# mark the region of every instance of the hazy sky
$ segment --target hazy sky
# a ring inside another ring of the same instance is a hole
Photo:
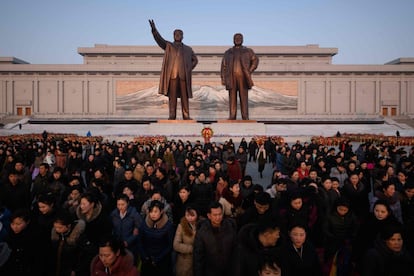
[[[414,0],[229,0],[46,0],[0,0],[0,56],[13,56],[35,64],[82,64],[82,58],[77,52],[77,47],[92,47],[96,44],[123,45],[155,45],[147,19],[153,18],[163,38],[171,41],[173,29],[179,28],[184,31],[184,43],[190,46],[201,45],[217,45],[232,46],[233,33],[240,32],[244,34],[244,45],[254,48],[255,45],[280,45],[285,46],[317,44],[321,47],[331,47],[338,48],[338,53],[333,59],[333,64],[383,64],[400,57],[414,57]]]

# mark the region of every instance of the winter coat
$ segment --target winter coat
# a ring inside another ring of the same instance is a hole
[[[23,208],[30,208],[30,186],[25,185],[22,181],[18,181],[16,185],[12,185],[8,180],[0,185],[0,200],[4,206],[8,208],[12,212],[18,209]]]
[[[332,167],[330,171],[330,175],[329,175],[331,178],[334,177],[338,178],[340,185],[340,187],[343,187],[345,183],[346,179],[348,179],[348,175],[346,171],[342,172],[339,171],[337,167]]]
[[[132,254],[127,250],[127,254],[118,256],[118,257],[112,267],[111,266],[110,274],[107,274],[105,270],[106,268],[102,262],[99,258],[99,256],[95,256],[91,263],[91,276],[105,276],[109,275],[118,276],[138,276],[140,275],[137,269],[134,264],[134,259]]]
[[[229,177],[229,181],[240,181],[242,178],[242,171],[241,166],[238,160],[234,160],[233,162],[229,163],[227,163],[227,176]]]
[[[56,233],[55,228],[52,229],[51,238],[55,261],[54,264],[55,264],[54,271],[59,275],[66,276],[70,276],[72,271],[77,271],[79,264],[78,265],[79,257],[79,243],[81,242],[85,228],[85,223],[82,219],[75,222],[72,228],[68,233],[60,234]]]
[[[105,237],[110,236],[112,232],[112,228],[111,223],[108,216],[102,211],[102,207],[101,203],[97,203],[94,208],[91,217],[87,218],[87,216],[82,213],[79,206],[76,212],[78,219],[84,220],[86,224],[85,231],[85,238],[80,245],[81,252],[80,263],[80,275],[88,275],[90,268],[90,263],[94,256],[96,256],[98,252],[98,243]]]
[[[366,187],[364,183],[360,181],[357,185],[356,188],[347,180],[342,188],[341,192],[343,197],[349,200],[350,204],[350,209],[352,210],[359,220],[364,219],[368,215],[369,211],[369,201],[368,197],[369,187]]]
[[[219,199],[219,203],[221,203],[223,207],[224,214],[225,216],[235,218],[239,216],[245,212],[242,208],[243,203],[243,199],[241,194],[239,194],[238,198],[233,196],[231,191],[227,188],[223,189],[223,194],[221,198]]]
[[[302,247],[302,256],[300,256],[294,247],[292,243],[288,242],[282,249],[281,260],[282,265],[289,276],[301,276],[305,275],[310,276],[318,276],[322,275],[322,272],[320,262],[314,246],[308,242],[305,242]]]
[[[190,195],[188,199],[184,202],[182,201],[178,195],[177,195],[174,201],[173,208],[172,213],[173,211],[173,217],[174,225],[177,226],[180,222],[182,218],[185,214],[185,212],[188,206],[193,206],[192,196]]]
[[[350,210],[345,216],[341,216],[334,210],[328,215],[323,224],[323,235],[325,238],[325,249],[327,254],[333,256],[340,247],[345,245],[345,243],[354,242],[357,235],[358,227],[356,218]]]
[[[169,257],[172,250],[174,235],[174,231],[173,224],[168,220],[167,215],[163,213],[160,219],[155,222],[150,219],[149,216],[146,217],[144,223],[141,224],[139,238],[139,250],[141,257],[142,261],[149,260],[155,263],[160,263],[164,259]]]
[[[375,242],[374,248],[370,249],[366,254],[362,266],[361,276],[410,276],[414,275],[414,268],[413,264],[414,260],[412,256],[403,248],[401,252],[397,253],[389,249],[386,245],[384,241],[377,239]]]
[[[128,206],[127,210],[126,215],[122,218],[118,209],[116,208],[111,212],[110,217],[112,222],[113,230],[113,234],[128,244],[128,248],[134,253],[134,248],[138,241],[138,235],[134,233],[134,229],[138,230],[143,222],[143,220],[134,207]]]
[[[232,219],[224,218],[219,228],[215,228],[211,225],[210,220],[204,220],[199,223],[194,243],[193,259],[194,275],[197,276],[227,276],[238,275],[238,263],[236,251],[237,249],[237,241],[236,224]]]
[[[20,276],[33,275],[39,275],[40,267],[38,262],[41,258],[37,251],[41,245],[39,242],[36,231],[29,222],[29,224],[26,229],[17,234],[12,231],[11,230],[9,234],[6,238],[6,242],[11,251],[10,255],[7,261],[3,266],[1,271],[6,275]]]
[[[176,269],[176,276],[193,276],[193,246],[195,237],[196,229],[191,226],[183,216],[180,223],[177,228],[174,239],[173,244],[173,249],[177,252]]]
[[[198,183],[198,180],[197,182],[192,188],[192,193],[191,195],[193,199],[194,204],[197,208],[201,216],[206,216],[208,209],[209,204],[210,204],[213,199],[213,192],[212,185],[209,183]]]
[[[41,255],[42,257],[39,264],[42,268],[42,273],[52,273],[51,267],[53,266],[53,254],[51,238],[51,233],[53,226],[54,221],[56,217],[57,211],[53,208],[49,213],[43,214],[39,212],[35,218],[33,223],[36,230],[38,234],[38,239],[42,246],[37,250],[37,254]]]
[[[373,213],[370,213],[366,220],[362,223],[357,234],[357,238],[354,249],[354,255],[357,257],[362,257],[368,249],[372,248],[376,239],[381,231],[387,227],[395,225],[399,225],[399,223],[394,216],[390,215],[385,220],[379,220],[375,217]]]
[[[280,258],[282,241],[280,238],[275,246],[267,247],[263,247],[261,243],[259,242],[257,228],[256,224],[247,224],[239,231],[238,238],[238,245],[240,257],[239,266],[240,264],[240,276],[246,276],[257,275],[257,272],[259,269],[260,260],[266,257],[279,260]]]

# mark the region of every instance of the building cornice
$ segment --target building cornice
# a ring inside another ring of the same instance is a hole
[[[105,64],[101,65],[91,64],[84,64],[70,65],[64,64],[60,65],[50,64],[42,64],[38,65],[28,64],[0,64],[0,73],[4,74],[11,73],[35,73],[39,72],[64,73],[95,73],[99,72],[106,73],[121,73],[121,72],[137,74],[148,74],[146,73],[160,74],[160,64],[152,65],[141,65],[135,64],[131,65],[113,64]],[[328,73],[384,73],[390,72],[395,73],[414,73],[414,64],[392,65],[335,65],[291,64],[269,65],[264,64],[259,66],[255,73],[305,73],[309,72]],[[195,73],[219,73],[220,68],[196,68],[192,71]]]
[[[157,46],[118,46],[103,44],[95,44],[95,47],[78,47],[78,53],[83,56],[98,55],[104,56],[113,55],[129,55],[133,56],[154,55],[163,55],[164,51]],[[335,56],[338,52],[338,48],[321,48],[316,43],[303,46],[257,46],[247,45],[247,47],[254,49],[255,53],[259,55],[307,55],[330,56]],[[230,46],[191,46],[194,51],[197,55],[217,55],[221,56]]]

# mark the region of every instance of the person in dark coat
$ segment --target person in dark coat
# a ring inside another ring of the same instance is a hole
[[[193,205],[192,201],[192,197],[190,187],[186,185],[182,185],[179,189],[174,201],[172,212],[173,212],[173,221],[175,226],[179,226],[178,225],[183,217],[184,217],[186,210],[188,206]]]
[[[260,264],[261,260],[266,258],[269,259],[280,260],[281,248],[283,242],[280,238],[280,230],[278,224],[274,221],[269,221],[257,224],[247,224],[239,231],[238,238],[239,243],[238,247],[240,258],[239,265],[240,263],[240,276],[246,276],[255,275],[260,268]]]
[[[8,174],[7,181],[0,185],[0,200],[3,204],[6,207],[12,212],[18,209],[25,208],[30,208],[30,187],[26,185],[18,178],[18,174],[15,170],[11,170]]]
[[[251,162],[253,158],[253,160],[255,163],[257,159],[256,155],[257,149],[258,151],[258,146],[255,138],[254,137],[249,141],[248,148],[249,156],[248,161]]]
[[[11,251],[8,259],[6,262],[1,268],[2,275],[24,276],[29,275],[39,275],[39,270],[40,268],[38,264],[39,257],[37,251],[40,245],[35,229],[32,226],[30,211],[27,209],[19,209],[12,213],[11,218],[10,232],[9,233],[5,240]]]
[[[369,203],[368,194],[370,188],[365,185],[360,179],[358,173],[352,173],[347,180],[346,180],[341,192],[343,197],[347,198],[349,200],[351,208],[359,221],[363,221],[369,213]]]
[[[81,253],[79,275],[89,275],[90,265],[92,259],[98,252],[98,245],[101,240],[111,235],[112,229],[109,217],[103,210],[102,204],[99,200],[97,195],[92,192],[89,192],[82,194],[80,204],[76,212],[77,218],[84,220],[86,224],[85,231],[85,239],[80,245]]]
[[[348,275],[352,268],[350,261],[352,252],[352,246],[354,243],[357,236],[358,228],[357,220],[350,209],[349,203],[347,200],[340,198],[335,203],[334,208],[324,221],[322,231],[323,229],[325,262],[330,263],[334,262],[335,253],[337,257],[335,262],[337,269],[341,271],[340,275]]]
[[[405,229],[407,234],[406,236],[405,243],[407,248],[411,254],[414,254],[414,183],[410,182],[405,185],[404,190],[402,194],[401,203],[402,215]]]
[[[241,229],[245,225],[251,223],[256,223],[264,221],[273,220],[277,219],[277,215],[276,211],[272,208],[271,203],[271,198],[269,194],[265,192],[261,191],[262,192],[255,193],[254,200],[254,205],[250,207],[239,217],[237,222],[238,224],[238,229]]]
[[[124,244],[127,249],[133,253],[136,258],[137,256],[137,248],[139,229],[143,222],[142,218],[135,208],[129,205],[129,198],[125,195],[122,194],[117,197],[117,207],[112,211],[110,215],[112,223],[113,229],[113,234],[121,240]]]
[[[51,238],[54,262],[53,270],[56,275],[67,276],[71,276],[76,272],[79,267],[79,260],[80,254],[79,245],[84,236],[85,224],[84,220],[74,220],[73,216],[68,211],[60,211],[55,218],[51,234]]]
[[[50,237],[53,226],[53,224],[57,214],[58,207],[55,202],[56,202],[56,197],[50,192],[45,194],[41,194],[38,199],[37,208],[34,212],[35,213],[34,218],[33,224],[38,234],[39,243],[43,244],[37,251],[38,254],[42,256],[41,261],[42,275],[53,275],[52,266],[52,245]]]
[[[305,275],[310,276],[318,276],[322,275],[322,271],[320,262],[318,256],[314,247],[311,243],[307,241],[307,235],[306,226],[298,225],[293,225],[289,230],[289,235],[290,239],[282,249],[282,267],[284,267],[290,276],[301,276]]]
[[[358,234],[354,249],[354,256],[357,261],[358,268],[360,267],[362,258],[367,250],[373,247],[378,236],[381,231],[386,228],[391,226],[400,225],[398,221],[394,216],[390,207],[387,201],[383,200],[377,200],[374,204],[373,209],[373,213],[370,213],[366,220],[359,228]]]
[[[164,204],[157,200],[152,200],[148,208],[148,214],[145,218],[145,220],[142,224],[139,231],[139,251],[142,262],[142,267],[141,274],[144,276],[148,275],[153,276],[167,276],[172,275],[172,270],[171,255],[173,247],[173,242],[175,231],[172,222],[170,222],[164,211]]]
[[[196,182],[195,183],[192,188],[192,193],[191,191],[193,202],[200,214],[200,216],[205,217],[208,211],[208,207],[211,202],[212,200],[213,202],[213,189],[211,183],[206,179],[203,181],[203,178],[197,178]],[[204,173],[200,173],[204,175],[206,174]]]
[[[392,227],[387,227],[382,230],[378,238],[375,242],[374,248],[370,249],[365,256],[362,267],[361,276],[401,276],[399,275],[410,276],[414,275],[414,265],[413,267],[414,258],[406,250],[404,246],[403,229],[397,226],[390,226]]]
[[[224,218],[222,205],[215,201],[210,204],[207,215],[208,219],[201,221],[198,226],[194,243],[193,256],[193,260],[194,276],[227,276],[238,275],[237,242],[237,230],[235,222],[229,218]]]

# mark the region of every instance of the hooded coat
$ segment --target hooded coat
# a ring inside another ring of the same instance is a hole
[[[174,239],[173,245],[174,249],[177,253],[176,268],[176,276],[193,276],[193,247],[196,231],[196,229],[191,226],[183,216],[180,223],[177,228]]]
[[[79,253],[79,245],[82,239],[85,228],[85,222],[82,220],[77,220],[72,228],[68,233],[62,234],[57,233],[53,227],[51,237],[55,261],[54,263],[56,267],[55,268],[56,273],[63,276],[67,275],[70,276],[72,271],[76,271],[78,267]]]

